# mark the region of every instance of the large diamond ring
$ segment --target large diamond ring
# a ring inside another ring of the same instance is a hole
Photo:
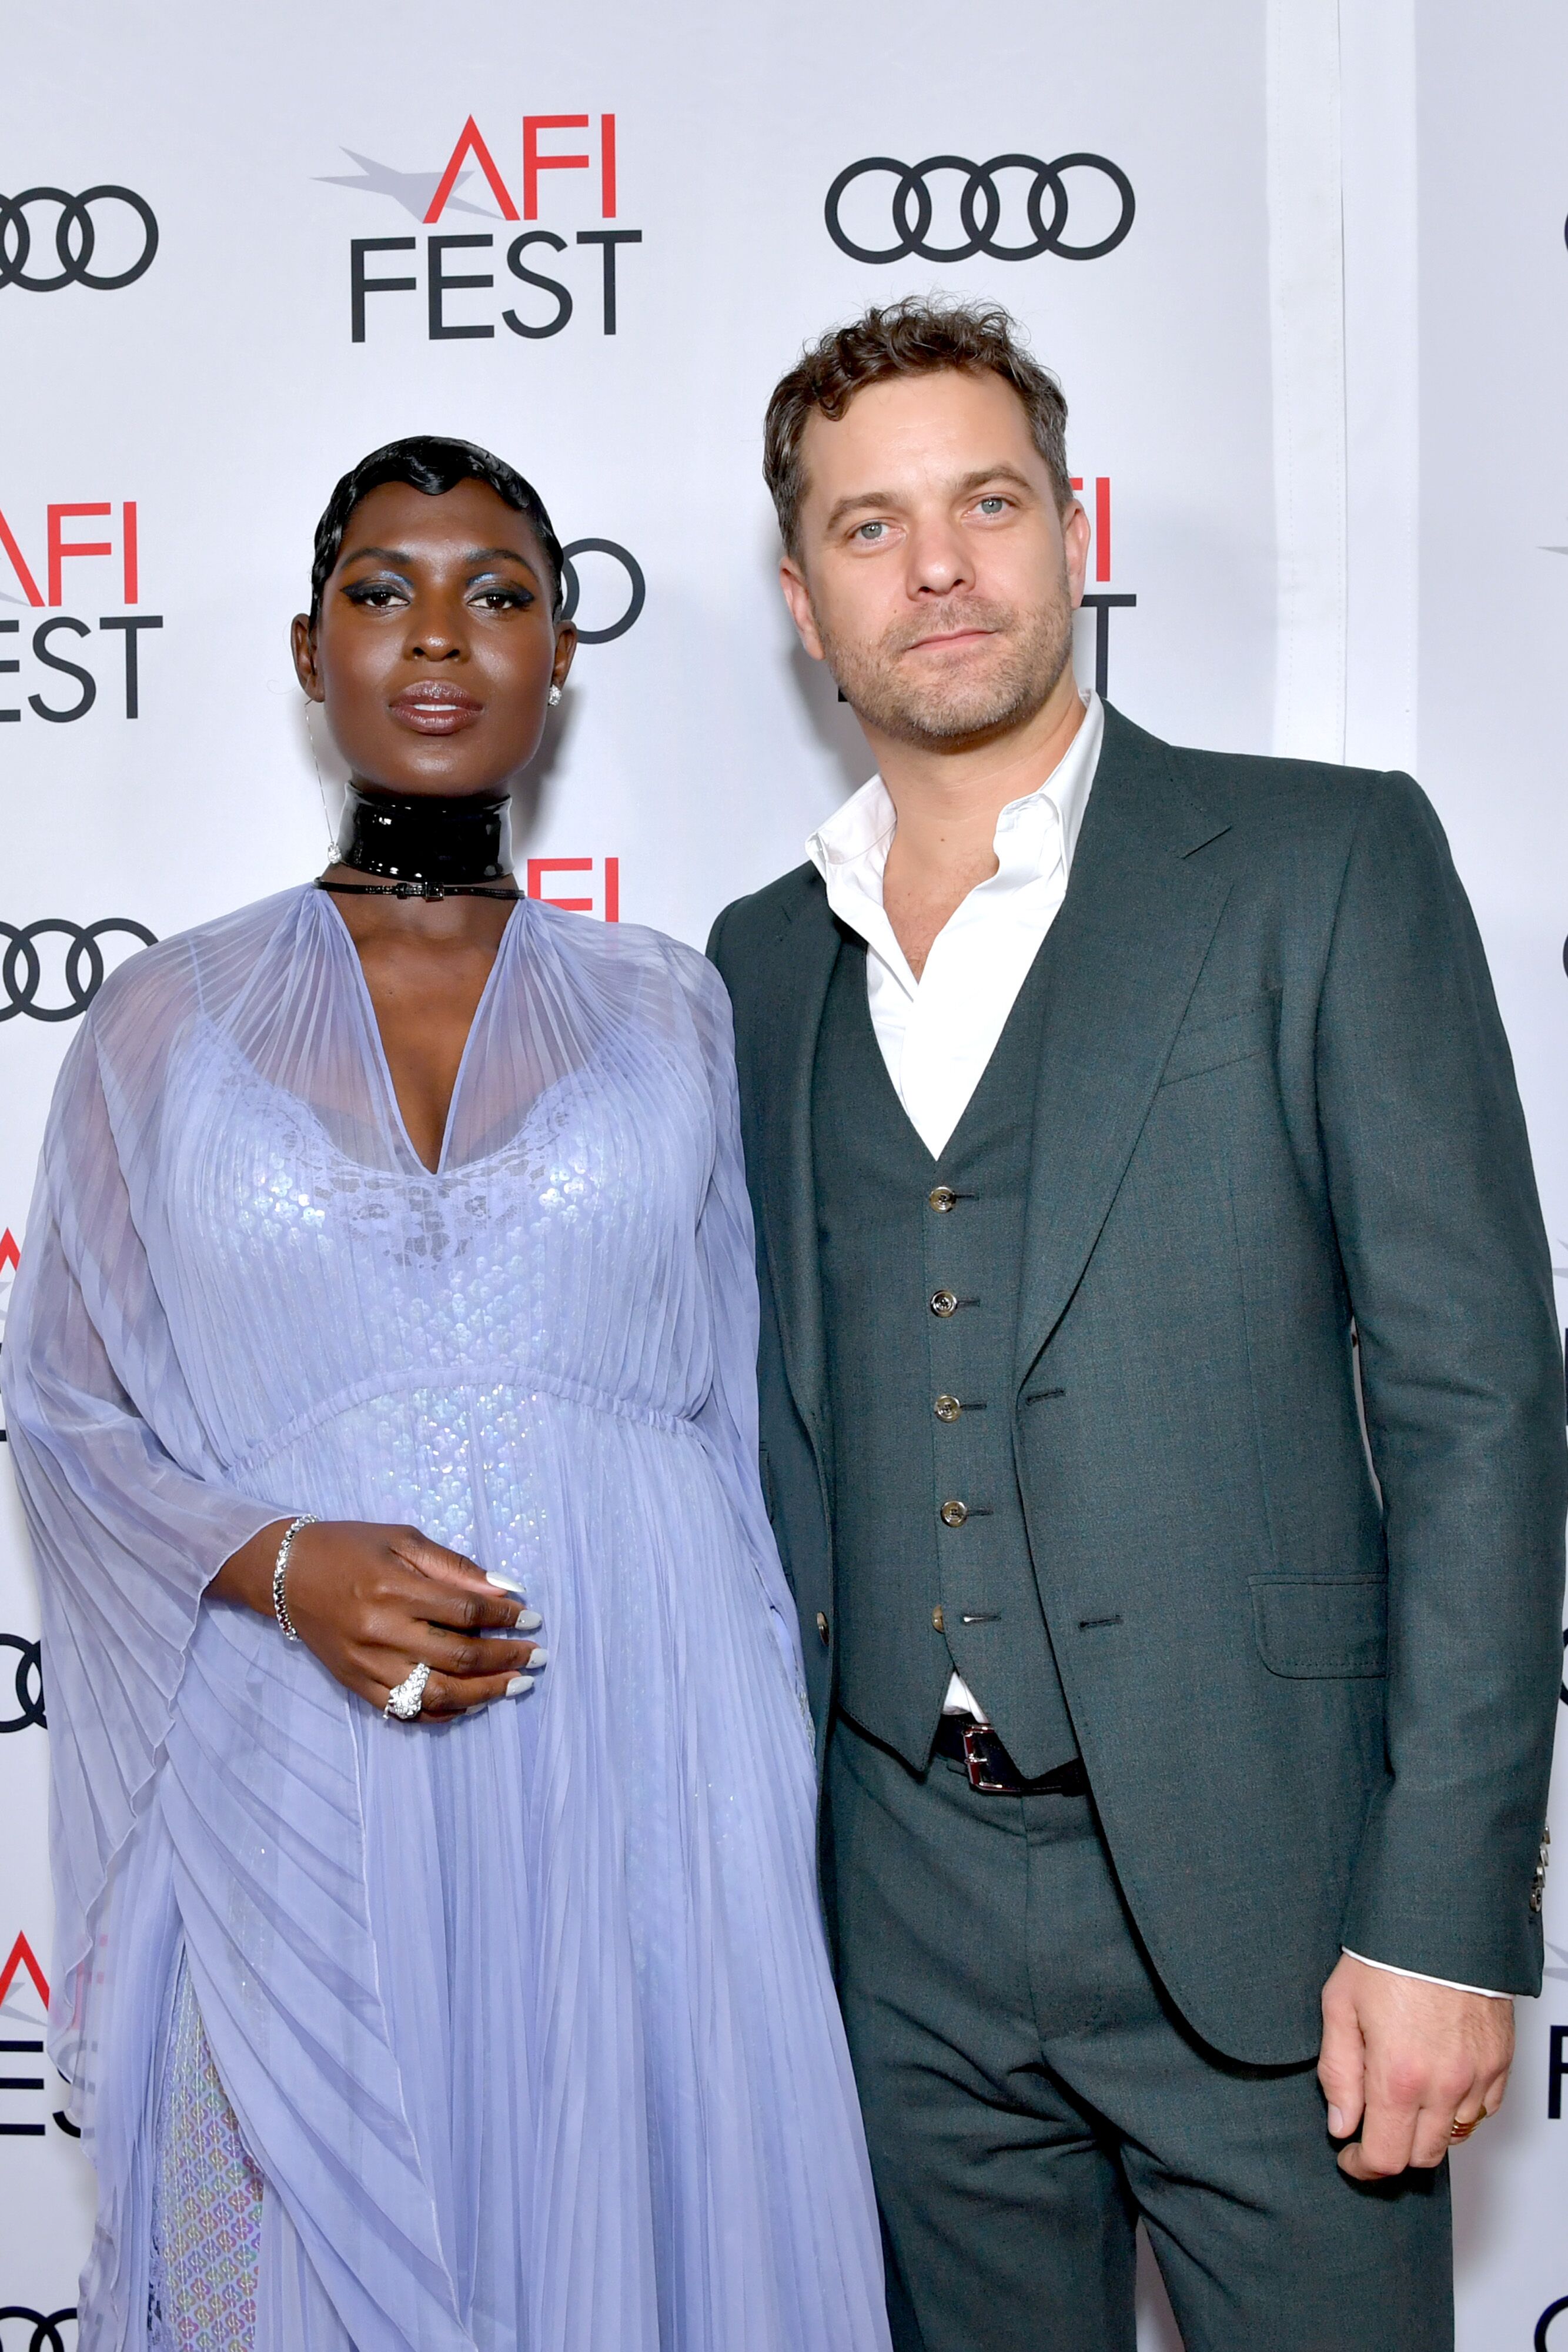
[[[391,1691],[382,1714],[389,1719],[411,1720],[418,1717],[422,1708],[424,1691],[432,1671],[428,1664],[421,1662],[415,1664],[406,1678]]]

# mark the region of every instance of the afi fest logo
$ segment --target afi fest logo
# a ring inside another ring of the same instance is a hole
[[[0,194],[0,288],[47,295],[75,285],[99,293],[120,290],[138,281],[151,267],[159,247],[159,226],[149,204],[134,191],[118,184],[99,184],[76,194],[50,185],[36,185],[11,195]]]
[[[34,1947],[25,1932],[18,1932],[0,1967],[0,2137],[35,2138],[47,2137],[47,2081],[43,2071],[44,2032],[49,2004],[49,1988]],[[73,2139],[80,2136],[61,2107],[48,2117],[59,2131]],[[8,2315],[7,2307],[0,2307],[0,2326]],[[5,2352],[5,2336],[0,2333],[0,2352]],[[56,2319],[71,2316],[68,2312],[53,2315]]]
[[[162,630],[162,615],[135,610],[140,602],[139,521],[135,499],[48,502],[40,514],[14,501],[0,512],[0,724],[22,722],[25,717],[57,725],[85,719],[99,702],[100,669],[104,672],[105,709],[133,721],[141,715],[142,634]],[[70,600],[93,616],[95,607],[118,603],[122,609],[88,618],[65,609],[68,566]],[[32,626],[3,611],[5,604],[49,614]],[[32,688],[13,688],[14,700],[5,691],[6,679],[24,674]],[[96,634],[107,642],[99,649],[83,645]],[[21,639],[14,649],[4,640]]]
[[[1111,592],[1113,540],[1112,523],[1112,478],[1108,476],[1092,477],[1092,496],[1088,495],[1086,477],[1071,477],[1071,488],[1084,501],[1092,530],[1090,577],[1092,584],[1086,587],[1081,602],[1082,612],[1093,615],[1093,667],[1095,689],[1103,699],[1108,693],[1111,612],[1136,607],[1135,593]]]
[[[527,897],[563,910],[591,915],[599,913],[607,923],[620,921],[621,877],[619,856],[605,856],[601,864],[591,857],[537,856],[527,860]],[[552,877],[560,875],[592,877],[586,885],[580,883],[568,886],[575,895],[556,895]]]
[[[423,295],[423,330],[428,341],[493,340],[497,332],[497,304],[476,299],[495,291],[500,265],[499,328],[523,341],[544,341],[564,331],[577,314],[598,318],[603,335],[616,334],[622,249],[642,243],[642,230],[619,226],[616,116],[574,112],[523,115],[519,148],[488,142],[472,114],[463,125],[443,170],[405,173],[345,148],[358,173],[322,176],[328,184],[389,198],[430,233],[351,237],[350,244],[350,336],[356,344],[409,314],[400,298]],[[593,226],[573,228],[570,236],[539,223],[541,202],[598,214]],[[441,227],[449,213],[497,222],[498,228]],[[414,255],[413,269],[392,266],[391,257]]]
[[[883,265],[913,258],[941,265],[965,263],[981,256],[1003,262],[1025,262],[1047,254],[1073,262],[1099,259],[1115,250],[1130,234],[1136,210],[1133,184],[1119,165],[1099,154],[1078,151],[1047,161],[1020,152],[1002,153],[978,163],[953,154],[936,154],[912,165],[883,155],[863,158],[846,166],[832,182],[824,203],[828,235],[842,253],[862,264]]]

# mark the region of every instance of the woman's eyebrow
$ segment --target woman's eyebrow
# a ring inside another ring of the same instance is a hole
[[[499,559],[515,562],[537,579],[538,575],[538,566],[523,551],[515,547],[493,546],[467,551],[463,561],[470,567]],[[360,561],[373,560],[407,569],[418,561],[417,555],[406,550],[395,550],[373,545],[358,547],[340,559],[344,567]]]
[[[529,557],[517,547],[494,546],[471,550],[466,560],[470,564],[490,560],[504,559],[515,562],[538,577],[538,568]]]

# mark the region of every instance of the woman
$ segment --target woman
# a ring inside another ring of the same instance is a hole
[[[854,2352],[885,2346],[876,2230],[860,2126],[814,1906],[812,1768],[789,1602],[756,1486],[752,1244],[738,1154],[727,1000],[703,960],[662,937],[518,900],[507,848],[507,802],[570,668],[559,547],[538,496],[507,467],[465,444],[421,438],[380,450],[339,485],[318,531],[311,613],[293,625],[297,666],[353,774],[338,861],[309,885],[148,950],[102,989],[61,1072],[5,1360],[10,1433],[40,1569],[53,1747],[58,1958],[54,2031],[99,2176],[99,2229],[82,2287],[81,2345],[348,2351]]]

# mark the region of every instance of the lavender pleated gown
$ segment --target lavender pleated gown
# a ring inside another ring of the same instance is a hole
[[[756,1301],[724,991],[700,957],[653,934],[520,905],[510,918],[459,1074],[439,1170],[423,1168],[402,1127],[355,950],[330,898],[307,888],[147,950],[102,989],[62,1070],[12,1310],[5,1364],[11,1443],[39,1563],[53,1767],[57,1939],[54,2033],[99,2178],[99,2225],[82,2291],[83,2352],[144,2343],[159,2075],[182,1953],[221,2081],[264,2183],[256,2331],[259,2352],[883,2352],[881,2259],[862,2131],[815,1907],[812,1758],[790,1604],[757,1486],[753,1385]],[[390,1726],[256,1615],[201,1596],[221,1560],[269,1519],[298,1512],[407,1523],[526,1584],[550,1660],[531,1694],[451,1725]]]

